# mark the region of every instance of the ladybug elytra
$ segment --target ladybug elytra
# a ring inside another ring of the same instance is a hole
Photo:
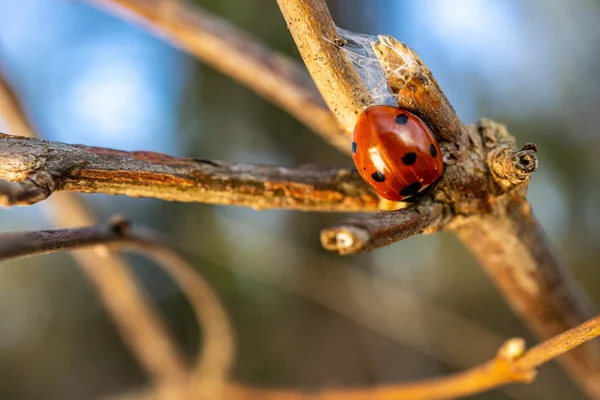
[[[352,158],[362,178],[372,186],[379,195],[391,201],[401,201],[412,198],[434,183],[441,177],[443,170],[443,162],[439,146],[431,130],[414,114],[396,107],[381,105],[366,108],[359,116],[353,133],[352,152]]]

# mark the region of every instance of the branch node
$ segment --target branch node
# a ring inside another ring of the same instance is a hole
[[[538,166],[537,151],[537,145],[528,142],[524,147],[516,151],[512,145],[499,146],[496,150],[492,150],[489,155],[488,164],[495,180],[503,189],[507,190],[514,186],[521,184],[527,181],[532,174],[536,171]]]
[[[110,228],[114,233],[120,237],[125,237],[130,233],[131,227],[131,223],[127,220],[121,216],[115,215],[110,218],[109,223]]]
[[[498,357],[504,359],[508,361],[514,361],[523,355],[525,351],[525,340],[521,338],[511,338],[504,343],[497,353]]]
[[[359,251],[364,247],[365,243],[369,241],[370,237],[369,233],[360,227],[354,226],[345,226],[337,229],[333,228],[323,230],[321,234],[321,243],[324,248],[342,255],[355,253]]]

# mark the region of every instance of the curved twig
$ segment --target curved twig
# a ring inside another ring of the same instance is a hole
[[[0,260],[79,249],[99,245],[114,249],[137,251],[144,255],[149,256],[162,266],[182,288],[188,296],[196,315],[199,326],[204,330],[203,351],[191,375],[182,380],[169,382],[165,387],[186,387],[190,381],[198,391],[212,391],[220,387],[227,381],[234,357],[234,340],[227,314],[211,288],[187,262],[168,246],[166,241],[150,231],[132,229],[126,221],[115,218],[109,225],[80,228],[4,234],[0,235]],[[158,358],[157,362],[164,361]]]

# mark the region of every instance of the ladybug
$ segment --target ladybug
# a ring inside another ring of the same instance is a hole
[[[413,114],[405,110],[391,106],[380,105],[367,108],[359,116],[353,133],[352,150],[352,157],[358,171],[364,180],[370,184],[380,196],[392,201],[401,201],[414,198],[418,194],[437,181],[443,173],[443,162],[439,146],[433,134],[423,121]]]

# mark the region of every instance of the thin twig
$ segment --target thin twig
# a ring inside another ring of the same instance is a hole
[[[348,220],[321,231],[321,243],[325,249],[342,254],[355,254],[361,252],[368,251],[394,243],[417,234],[432,233],[443,228],[445,222],[443,217],[444,209],[441,205],[431,202],[425,202],[418,205],[394,211],[380,213],[367,217]]]
[[[316,90],[305,68],[287,57],[272,50],[255,38],[224,20],[200,8],[192,6],[183,1],[170,2],[165,10],[165,0],[86,0],[90,3],[137,24],[141,24],[151,32],[193,55],[207,64],[238,81],[288,112],[301,122],[319,134],[327,141],[346,153],[350,154],[350,142],[346,133],[342,130]]]
[[[177,349],[173,346],[164,326],[152,308],[148,306],[150,302],[136,283],[128,264],[124,259],[102,247],[96,247],[92,249],[84,249],[73,252],[73,256],[95,289],[105,309],[116,324],[116,327],[124,341],[153,381],[159,387],[172,385],[185,379],[186,375],[183,361]],[[51,199],[43,209],[45,213],[55,226],[62,227],[93,224],[93,216],[74,195],[64,193],[60,198]],[[14,134],[30,137],[36,136],[14,92],[0,73],[0,115]]]
[[[0,134],[0,178],[20,182],[21,192],[10,186],[3,199],[0,191],[0,204],[11,205],[27,205],[46,198],[56,190],[128,195],[134,197],[152,197],[166,200],[191,201],[252,207],[258,209],[283,208],[316,211],[374,211],[378,209],[379,199],[368,185],[353,171],[311,166],[292,168],[264,165],[235,163],[194,159],[181,159],[153,152],[129,152],[44,141]]]

